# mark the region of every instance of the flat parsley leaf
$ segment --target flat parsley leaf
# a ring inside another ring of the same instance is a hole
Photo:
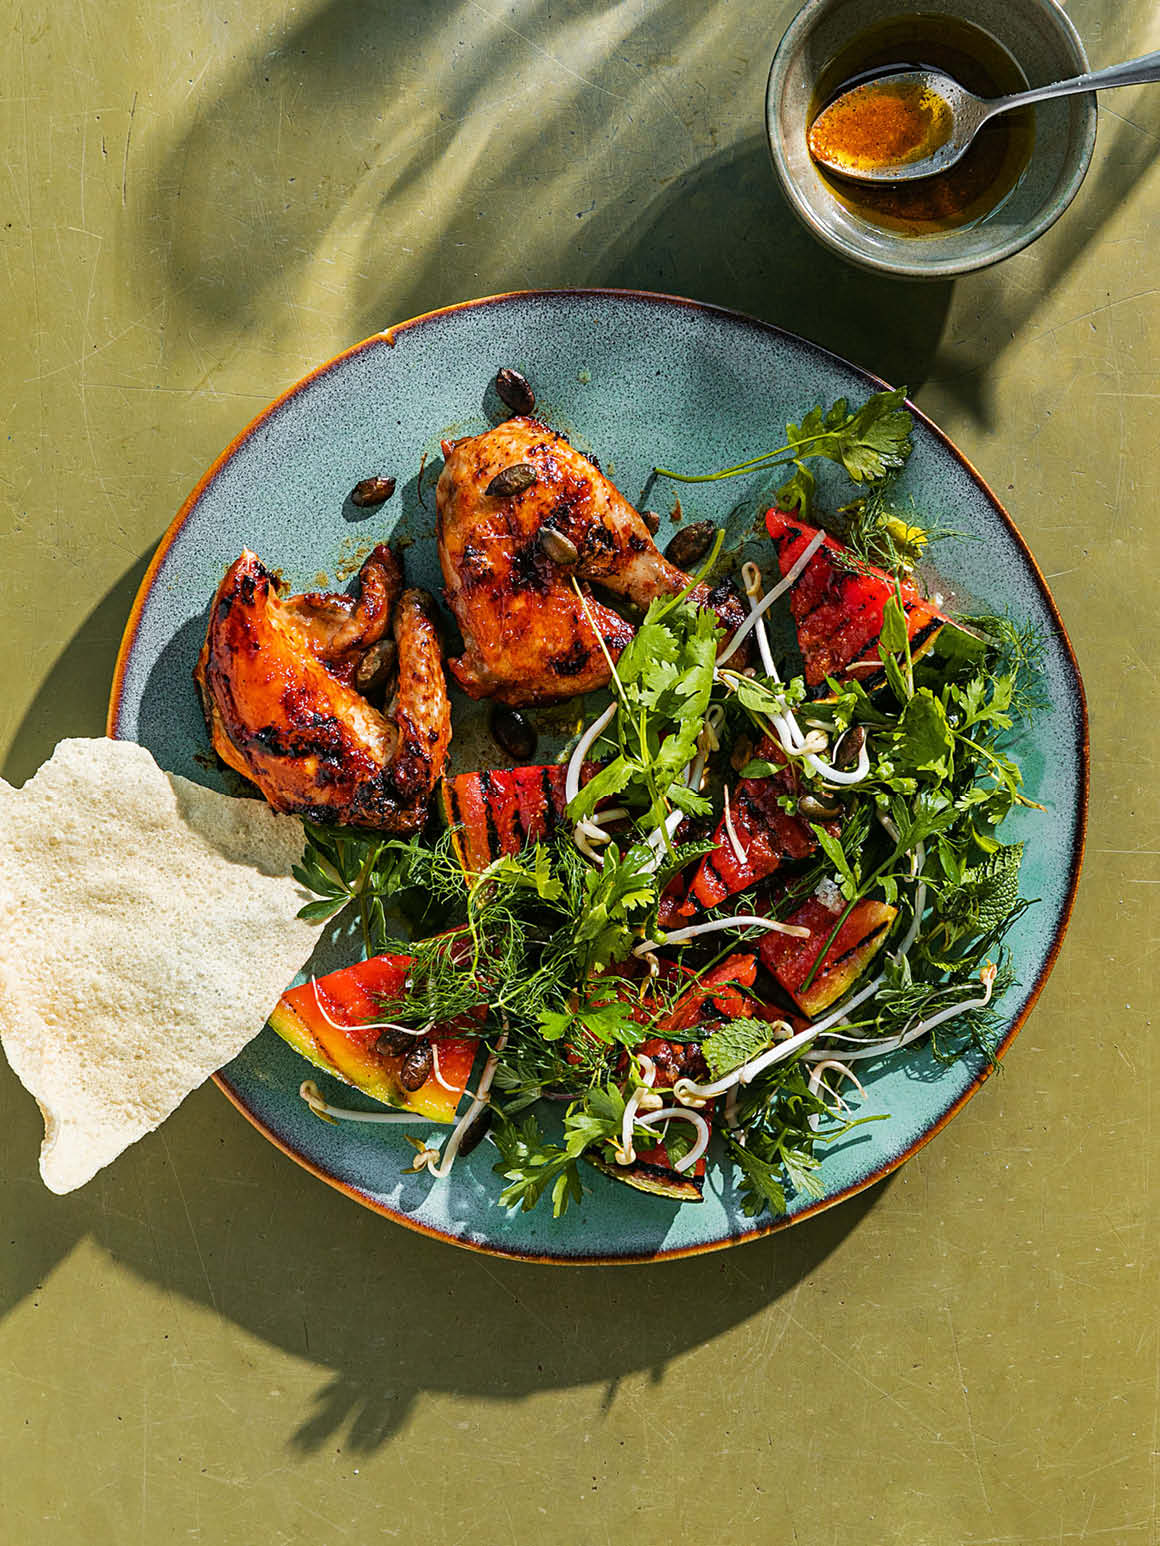
[[[741,1174],[740,1198],[743,1213],[750,1218],[758,1216],[768,1208],[775,1216],[786,1212],[786,1195],[779,1167],[762,1158],[750,1148],[729,1137],[727,1141],[730,1155]]]
[[[714,473],[693,475],[677,473],[667,468],[654,468],[655,473],[683,482],[709,482],[792,462],[797,470],[778,492],[786,507],[808,510],[814,494],[813,477],[804,464],[807,459],[822,457],[841,465],[854,483],[867,484],[878,482],[905,463],[912,449],[913,420],[905,407],[906,387],[873,394],[858,408],[850,412],[846,399],[839,399],[825,413],[819,405],[808,412],[799,424],[787,423],[785,445]]]

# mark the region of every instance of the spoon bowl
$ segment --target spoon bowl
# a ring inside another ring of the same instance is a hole
[[[816,162],[843,176],[869,182],[903,182],[934,175],[950,168],[965,154],[981,125],[994,115],[993,104],[977,97],[941,71],[897,72],[862,84],[842,94],[821,112],[809,129],[809,150]]]
[[[936,175],[954,166],[971,146],[978,131],[999,114],[1050,99],[1121,86],[1160,81],[1160,55],[1158,51],[1127,62],[1042,87],[987,101],[973,94],[940,70],[897,71],[862,83],[841,94],[816,117],[808,132],[809,151],[816,162],[840,175],[862,181],[898,183]]]
[[[788,209],[829,251],[876,274],[901,279],[943,282],[1004,260],[1040,238],[1075,198],[1089,167],[1097,129],[1097,97],[1091,93],[1045,104],[1034,113],[1031,156],[1007,196],[980,217],[930,235],[876,225],[840,199],[830,178],[808,153],[808,124],[858,68],[859,40],[893,18],[909,19],[896,0],[806,0],[777,45],[771,65],[766,98],[766,127],[773,168]],[[971,0],[970,23],[991,37],[1013,65],[995,89],[1019,91],[1024,83],[1069,77],[1090,69],[1081,37],[1056,0]],[[932,26],[952,25],[963,17],[962,0],[924,0],[922,10]],[[827,75],[831,61],[848,53],[853,63],[847,75]],[[931,60],[954,75],[948,61]],[[908,58],[904,45],[894,59]]]

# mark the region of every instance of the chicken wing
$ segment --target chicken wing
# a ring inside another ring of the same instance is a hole
[[[441,772],[451,735],[450,711],[432,599],[419,589],[401,590],[402,575],[390,550],[379,546],[364,563],[358,599],[313,594],[280,599],[274,578],[251,551],[244,551],[226,573],[212,604],[206,638],[195,671],[214,747],[223,761],[256,784],[275,809],[311,819],[400,833],[421,827],[432,789]],[[393,605],[398,684],[392,703],[380,712],[350,684],[362,654],[383,637]]]
[[[604,649],[614,660],[632,637],[632,628],[618,614],[594,600],[582,585],[583,600],[571,581],[593,582],[645,608],[657,596],[675,594],[689,584],[689,576],[669,563],[658,550],[640,516],[595,465],[558,434],[532,418],[516,417],[481,435],[444,444],[445,464],[437,486],[438,542],[447,599],[466,641],[463,656],[448,663],[457,681],[473,697],[494,696],[511,705],[553,701],[605,685],[611,676]],[[730,633],[745,619],[746,609],[731,584],[712,589],[702,584],[693,589],[689,599],[716,612]],[[507,469],[523,469],[507,479],[514,492],[488,491]]]

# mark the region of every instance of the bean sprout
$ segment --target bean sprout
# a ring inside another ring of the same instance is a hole
[[[815,1064],[808,1082],[808,1087],[811,1094],[818,1095],[819,1090],[824,1090],[836,1104],[830,1108],[836,1116],[850,1111],[849,1105],[837,1091],[825,1082],[823,1075],[828,1070],[834,1070],[841,1077],[848,1077],[855,1085],[863,1099],[867,1095],[864,1087],[850,1068],[836,1059],[831,1058]],[[821,1117],[819,1113],[812,1113],[807,1122],[812,1131],[819,1131]]]
[[[831,1057],[814,1064],[808,1083],[811,1094],[817,1094],[819,1090],[823,1090],[835,1100],[835,1111],[848,1112],[851,1108],[836,1089],[827,1084],[823,1076],[825,1072],[833,1070],[841,1077],[847,1077],[853,1082],[863,1100],[866,1095],[865,1088],[852,1070],[835,1058]]]
[[[614,700],[593,722],[581,736],[572,754],[566,769],[565,782],[565,800],[568,805],[575,799],[580,787],[580,776],[583,762],[591,746],[612,720],[617,711],[618,705]]]
[[[440,1065],[438,1046],[433,1040],[431,1044],[432,1062],[432,1073],[434,1078],[445,1090],[458,1096],[464,1093],[460,1088],[448,1083],[443,1077]]]
[[[573,829],[573,841],[580,852],[594,864],[600,868],[603,864],[603,857],[591,847],[588,838],[580,824]]]
[[[681,1106],[672,1106],[653,1111],[642,1117],[637,1117],[637,1125],[651,1126],[674,1119],[685,1120],[698,1129],[698,1138],[692,1149],[673,1165],[674,1170],[683,1173],[691,1169],[706,1151],[711,1136],[708,1122],[699,1113]]]
[[[754,562],[747,562],[742,566],[741,573],[746,595],[750,602],[751,613],[761,596],[762,574],[760,569]],[[776,668],[770,645],[764,616],[759,616],[756,623],[756,634],[759,651],[766,674],[770,676],[776,676]]]
[[[376,1029],[389,1030],[417,1037],[429,1034],[434,1027],[432,1022],[420,1027],[406,1026],[390,1021],[358,1022],[358,1030],[369,1030]],[[337,1022],[328,1014],[321,1001],[316,978],[311,976],[311,986],[314,999],[319,1013],[329,1026],[341,1032],[347,1032],[352,1029],[351,1025]]]
[[[783,594],[796,582],[824,540],[825,533],[819,530],[787,573],[751,611],[748,619],[738,628],[729,644],[718,657],[717,664],[721,665],[733,657],[748,634],[756,625],[758,618]]]
[[[620,1144],[615,1153],[616,1164],[628,1165],[633,1163],[636,1157],[632,1142],[632,1134],[637,1112],[644,1095],[649,1092],[656,1079],[656,1070],[653,1061],[646,1055],[641,1054],[638,1058],[641,1068],[642,1085],[638,1086],[627,1099],[622,1120]]]
[[[847,1062],[880,1056],[908,1045],[923,1035],[951,1019],[971,1010],[985,1007],[989,1004],[998,967],[989,962],[979,973],[985,989],[981,996],[953,1005],[918,1023],[906,1032],[871,1045],[842,1054]],[[828,1054],[819,1051],[812,1051],[804,1054],[804,1061],[816,1062],[824,1059]]]
[[[365,1111],[334,1106],[326,1101],[316,1083],[308,1080],[301,1083],[299,1091],[300,1098],[305,1102],[314,1114],[324,1120],[338,1120],[369,1123],[390,1124],[430,1122],[430,1118],[416,1112],[392,1111]]]
[[[426,1147],[418,1152],[412,1168],[414,1172],[425,1168],[434,1179],[443,1179],[448,1175],[454,1163],[466,1132],[490,1100],[490,1088],[503,1051],[507,1045],[508,1035],[506,1028],[497,1040],[495,1049],[489,1056],[483,1068],[476,1093],[469,1108],[459,1120],[441,1151]]]
[[[724,789],[724,820],[728,839],[735,857],[740,865],[746,864],[747,857],[740,843],[738,835],[734,825],[730,805],[730,797],[727,785]]]
[[[810,938],[810,930],[800,925],[787,924],[768,918],[751,915],[738,915],[725,919],[712,920],[667,932],[663,941],[647,940],[634,948],[633,955],[640,957],[654,951],[662,944],[678,944],[701,935],[728,929],[755,927],[799,938]]]

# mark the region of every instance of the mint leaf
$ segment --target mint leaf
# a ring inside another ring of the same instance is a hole
[[[718,1079],[753,1058],[770,1044],[771,1032],[769,1023],[764,1020],[739,1018],[728,1021],[717,1028],[701,1042],[701,1048],[712,1079]]]

